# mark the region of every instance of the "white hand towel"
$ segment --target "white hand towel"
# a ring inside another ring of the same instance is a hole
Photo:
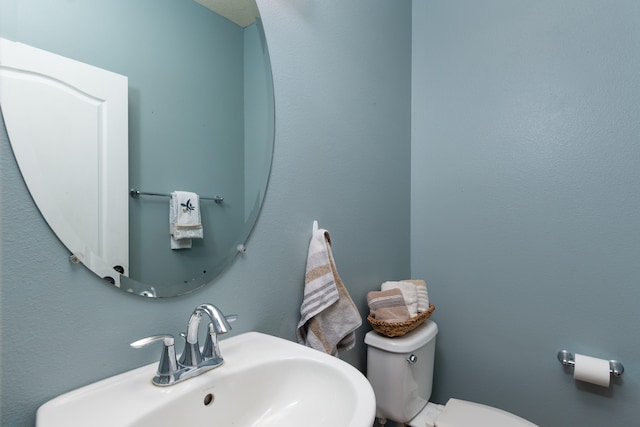
[[[387,281],[382,284],[381,290],[384,291],[397,288],[401,291],[403,296],[409,312],[412,317],[417,315],[418,311],[418,298],[416,285],[412,283],[403,281]]]
[[[170,231],[171,249],[187,249],[192,247],[192,239],[178,239],[180,240],[174,238],[174,229],[177,218],[176,200],[172,195],[170,198],[169,204],[170,220],[169,218]]]
[[[339,351],[347,351],[355,346],[355,331],[362,323],[362,319],[345,286],[337,272],[330,245],[330,237],[328,231],[323,229],[316,229],[318,224],[314,223],[313,235],[309,247],[306,269],[303,301],[300,309],[301,317],[296,330],[297,339],[299,343],[326,353],[337,356]]]
[[[418,302],[418,313],[424,312],[429,308],[430,304],[426,282],[423,280],[406,280],[406,282],[410,282],[415,284],[417,290]]]
[[[192,244],[191,239],[198,238],[203,238],[203,231],[200,212],[199,197],[196,193],[183,191],[173,191],[171,195],[169,206],[169,216],[171,240],[171,249],[180,249],[191,248]]]

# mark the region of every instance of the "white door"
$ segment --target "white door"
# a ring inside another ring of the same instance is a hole
[[[12,148],[30,192],[40,211],[56,234],[78,260],[102,277],[111,277],[119,286],[119,274],[113,267],[120,266],[128,276],[129,271],[128,240],[128,82],[126,77],[42,50],[0,38],[0,102]]]

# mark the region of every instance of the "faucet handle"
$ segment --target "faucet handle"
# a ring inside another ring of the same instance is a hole
[[[159,341],[163,341],[165,347],[175,345],[175,339],[172,335],[164,334],[156,335],[142,338],[130,344],[131,347],[138,349],[145,347],[155,342]]]
[[[153,379],[153,383],[160,386],[169,385],[175,382],[175,375],[177,371],[177,363],[175,349],[175,338],[171,335],[155,335],[140,339],[130,344],[131,347],[138,349],[142,348],[159,341],[163,341],[163,348],[157,370],[157,374]]]

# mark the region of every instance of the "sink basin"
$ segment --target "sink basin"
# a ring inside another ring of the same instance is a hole
[[[375,400],[373,391],[366,378],[354,367],[336,358],[287,340],[256,332],[249,332],[220,341],[220,346],[225,362],[223,366],[186,381],[167,387],[155,387],[151,382],[157,367],[155,363],[103,380],[60,396],[42,405],[37,412],[36,427],[84,426],[101,427],[155,427],[185,425],[255,427],[265,426],[292,427],[338,426],[345,427],[371,427],[375,414]]]

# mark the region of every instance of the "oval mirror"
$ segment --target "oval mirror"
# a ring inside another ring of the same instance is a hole
[[[7,65],[6,54],[0,64],[2,111],[11,144],[27,186],[45,219],[71,252],[71,260],[81,262],[109,282],[127,292],[150,297],[169,297],[187,293],[211,282],[242,251],[262,205],[270,171],[274,137],[274,108],[272,79],[267,47],[255,0],[85,0],[76,3],[65,0],[7,0],[0,18],[0,37],[55,55],[51,61],[68,58],[91,68],[70,75],[95,83],[99,78],[89,78],[94,69],[111,74],[125,82],[124,111],[99,93],[66,81],[53,72],[52,76]],[[199,203],[194,203],[200,214],[201,235],[175,246],[169,233],[170,193],[181,190],[199,194]],[[64,88],[66,100],[25,102],[25,80],[35,82],[37,97],[56,85]],[[74,145],[67,141],[84,132],[97,136],[97,147],[88,149],[85,142]],[[113,147],[106,134],[119,144],[128,139],[121,155],[107,151]],[[120,139],[112,118],[125,117],[124,136]],[[41,105],[45,119],[33,120],[34,104]],[[79,98],[88,106],[78,113],[69,113]],[[33,129],[38,129],[44,142],[37,146]],[[115,241],[106,255],[103,248],[110,239]],[[79,118],[100,116],[95,123]],[[56,69],[45,59],[45,69]],[[114,193],[113,198],[102,195],[101,191]]]

